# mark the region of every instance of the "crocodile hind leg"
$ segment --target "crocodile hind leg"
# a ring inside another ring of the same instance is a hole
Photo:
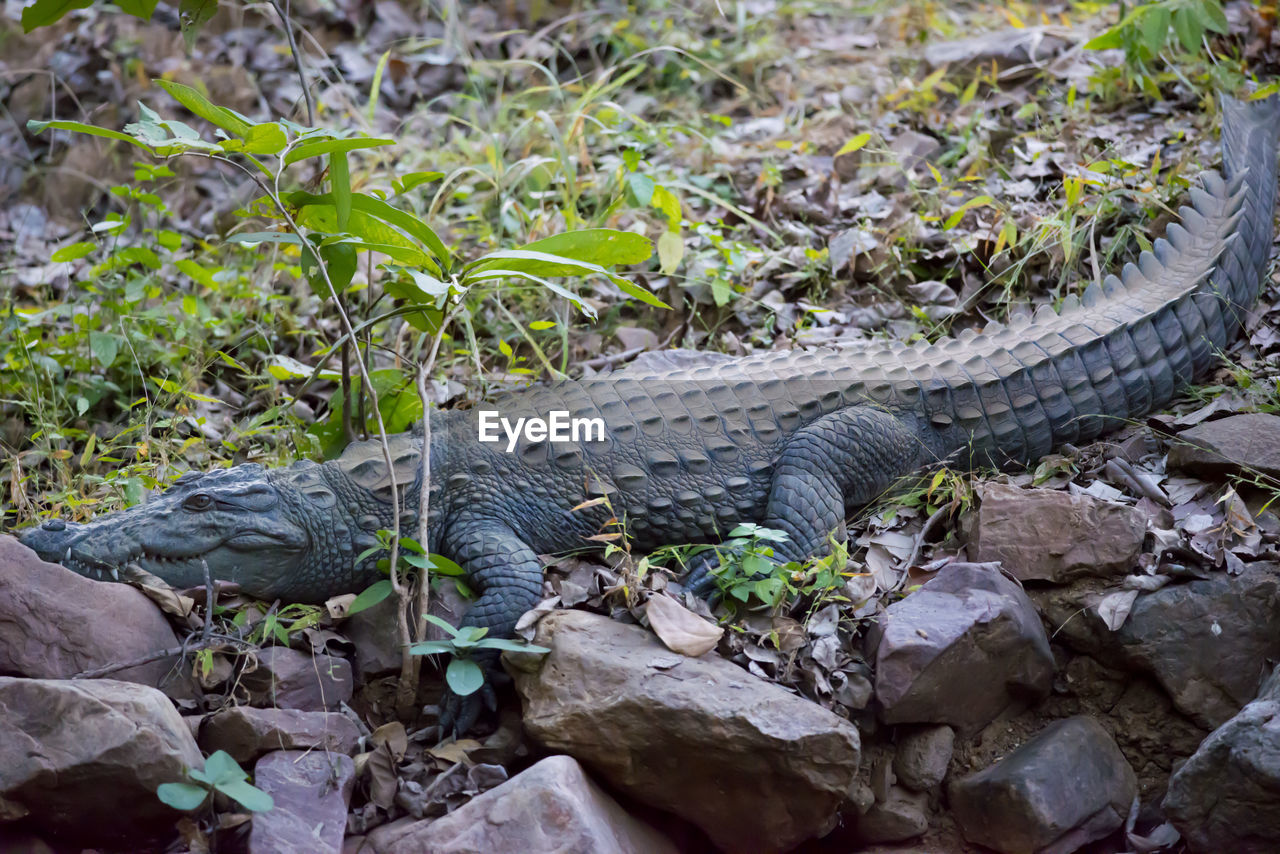
[[[853,406],[833,412],[798,430],[785,445],[775,465],[768,501],[760,525],[787,533],[788,540],[774,545],[774,553],[781,562],[805,559],[823,551],[831,535],[842,539],[846,511],[869,503],[900,478],[932,459],[932,454],[914,427],[892,413],[870,406]],[[686,587],[703,598],[714,591],[714,577],[709,572],[716,558],[713,551],[686,576]]]

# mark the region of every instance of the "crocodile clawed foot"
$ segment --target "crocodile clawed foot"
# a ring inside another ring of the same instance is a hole
[[[681,583],[685,590],[691,593],[698,598],[703,599],[711,608],[715,608],[721,601],[722,595],[716,583],[716,577],[711,570],[719,565],[719,555],[714,551],[707,551],[695,557],[691,562],[691,566],[682,579]]]
[[[441,738],[452,735],[455,739],[460,738],[472,728],[478,719],[482,710],[486,708],[491,712],[495,712],[497,708],[496,694],[491,683],[487,681],[476,692],[462,697],[447,688],[440,704],[439,724]]]

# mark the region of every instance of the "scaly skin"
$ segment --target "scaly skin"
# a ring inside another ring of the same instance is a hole
[[[677,353],[601,377],[502,396],[491,406],[509,419],[566,410],[576,418],[602,417],[607,429],[600,441],[566,444],[522,440],[512,453],[478,441],[477,410],[432,413],[430,548],[462,564],[482,594],[463,621],[505,636],[541,593],[539,554],[577,548],[616,514],[639,548],[716,539],[739,522],[753,521],[790,534],[777,550],[782,559],[801,559],[821,550],[849,512],[871,500],[899,477],[933,463],[1006,466],[1036,459],[1060,443],[1085,441],[1161,406],[1212,368],[1216,351],[1238,336],[1243,312],[1256,300],[1272,242],[1280,100],[1246,103],[1224,100],[1224,179],[1206,172],[1179,224],[1117,277],[1090,286],[1079,301],[932,344],[888,344],[857,351],[781,351],[742,359]],[[154,502],[81,525],[50,522],[22,536],[42,556],[99,578],[134,563],[180,587],[202,583],[204,559],[214,578],[232,581],[254,596],[316,602],[376,581],[375,557],[354,561],[392,521],[389,478],[377,443],[358,443],[334,461],[269,471],[253,465],[184,477]],[[419,498],[421,437],[406,433],[392,439],[397,481],[403,486],[404,526],[411,531]],[[599,495],[609,502],[573,509]]]

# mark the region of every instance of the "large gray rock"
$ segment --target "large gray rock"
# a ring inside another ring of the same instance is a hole
[[[1147,527],[1147,516],[1135,507],[1049,489],[1023,489],[1000,484],[989,484],[980,489],[980,505],[966,524],[970,558],[981,562],[1000,561],[1005,569],[1020,580],[1064,583],[1082,576],[1123,576],[1133,569],[1142,550]]]
[[[544,658],[508,655],[507,662],[523,701],[525,732],[549,750],[574,756],[615,789],[693,822],[725,850],[744,852],[782,851],[829,830],[859,767],[859,739],[856,727],[822,708],[758,678],[713,653],[696,659],[672,653],[647,630],[581,611],[550,613],[539,625],[535,642],[553,650]]]
[[[1280,479],[1280,416],[1251,412],[1199,424],[1179,434],[1170,447],[1168,462],[1169,468],[1180,469],[1198,475],[1211,477],[1254,472]]]
[[[968,733],[983,727],[1014,702],[1038,700],[1049,692],[1052,682],[1054,662],[1045,632],[1033,605],[1021,588],[989,564],[951,564],[913,593],[888,607],[868,636],[868,648],[875,661],[875,689],[881,717],[886,723],[946,723]]]
[[[317,749],[350,755],[356,752],[360,735],[357,725],[350,719],[339,713],[268,708],[232,707],[205,717],[199,729],[198,744],[207,755],[222,749],[243,765],[271,751]]]
[[[1280,850],[1280,670],[1268,682],[1261,696],[1207,737],[1193,754],[1171,778],[1163,806],[1167,815],[1182,834],[1190,851],[1200,854],[1269,854]]]
[[[1071,854],[1089,842],[1106,836],[1123,825],[1137,790],[1136,776],[1110,734],[1091,718],[1078,716],[1054,722],[993,766],[953,781],[948,788],[951,810],[967,839],[1006,854]]]
[[[520,852],[524,854],[676,854],[678,848],[656,830],[627,814],[618,803],[594,783],[575,760],[566,756],[553,756],[541,761],[506,782],[478,796],[443,818],[402,824],[375,830],[368,839],[374,854],[474,854],[478,852]]]
[[[0,673],[50,679],[67,678],[78,673],[140,658],[181,644],[158,607],[139,591],[124,584],[91,580],[61,566],[41,561],[35,553],[10,536],[0,536]],[[194,687],[176,655],[112,673],[113,679],[158,687],[178,699],[194,696]]]
[[[184,781],[186,768],[203,766],[203,758],[186,724],[165,695],[147,686],[113,680],[73,681],[0,677],[0,814],[12,819],[26,814],[53,837],[91,844],[128,838],[134,844],[150,830],[169,826],[180,815],[161,803],[154,792],[161,783]]]
[[[250,854],[341,854],[347,811],[355,780],[354,763],[347,755],[317,751],[276,751],[259,758],[254,769],[254,784],[273,797],[273,809],[253,814],[248,846]]]
[[[240,684],[247,691],[252,704],[259,707],[296,709],[306,711],[332,711],[351,699],[354,687],[352,668],[346,659],[326,654],[313,655],[285,647],[273,646],[258,650],[256,667],[242,674]]]
[[[862,843],[883,843],[904,841],[921,835],[927,831],[929,826],[929,798],[927,794],[910,791],[900,786],[893,785],[888,787],[883,798],[878,798],[866,812],[856,818],[855,838]]]
[[[1253,562],[1238,577],[1215,572],[1208,579],[1170,585],[1138,596],[1124,624],[1115,633],[1106,628],[1095,607],[1099,594],[1075,594],[1069,590],[1038,598],[1051,625],[1060,628],[1057,637],[1071,646],[1115,665],[1150,672],[1168,693],[1177,709],[1208,730],[1225,722],[1256,696],[1269,660],[1280,660],[1280,563]]]

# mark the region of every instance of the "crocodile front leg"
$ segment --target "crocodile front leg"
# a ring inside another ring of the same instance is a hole
[[[441,541],[442,552],[459,563],[481,595],[461,620],[463,626],[479,626],[489,630],[486,637],[510,638],[519,617],[539,602],[542,589],[542,567],[533,551],[506,525],[495,520],[463,517],[452,522]],[[474,694],[461,698],[447,689],[442,704],[440,721],[443,732],[465,733],[474,723],[484,702],[493,708],[494,700],[489,677],[497,665],[498,653],[482,651],[473,658],[486,672],[485,686]]]
[[[800,561],[825,551],[828,539],[834,535],[842,540],[847,509],[869,504],[901,476],[907,475],[937,456],[924,434],[897,415],[871,406],[853,406],[829,414],[798,430],[785,444],[775,465],[768,501],[760,525],[785,532],[789,538],[773,547],[779,562]],[[716,558],[714,551],[690,570],[685,582],[687,588],[704,599],[715,592],[714,578],[710,572]]]

